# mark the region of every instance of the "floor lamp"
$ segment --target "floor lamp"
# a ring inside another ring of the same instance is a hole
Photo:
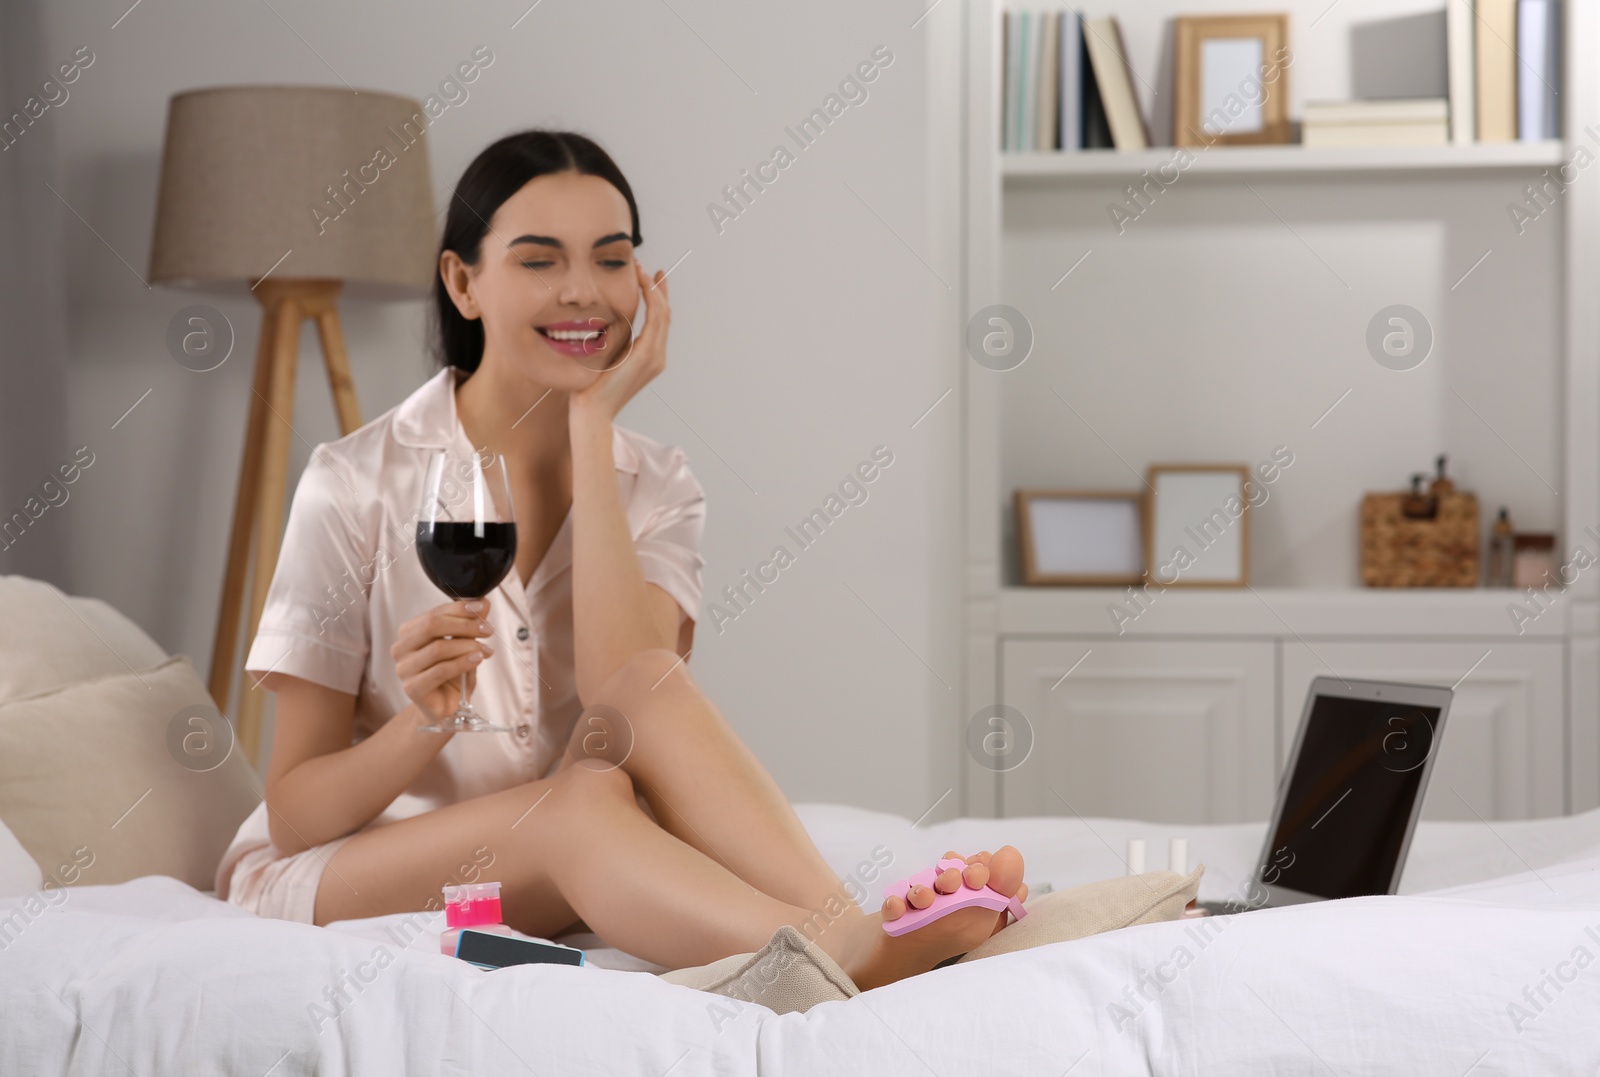
[[[256,363],[210,671],[210,692],[221,713],[229,714],[234,677],[255,634],[277,561],[285,512],[296,378],[301,330],[306,319],[316,325],[341,432],[348,433],[361,423],[337,308],[338,298],[400,300],[427,296],[434,278],[437,237],[422,106],[413,99],[385,93],[310,86],[226,86],[174,94],[169,103],[149,282],[231,296],[254,295],[263,309]],[[259,754],[264,691],[244,676],[237,710],[237,739],[253,765]],[[237,649],[242,617],[245,649]]]

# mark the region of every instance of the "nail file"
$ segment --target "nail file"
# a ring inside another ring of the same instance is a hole
[[[457,941],[455,956],[484,969],[495,969],[513,965],[542,963],[580,966],[584,965],[584,950],[558,944],[534,941],[466,928],[461,931]]]

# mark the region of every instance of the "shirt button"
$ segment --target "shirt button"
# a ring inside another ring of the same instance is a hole
[[[525,626],[520,626],[517,630],[516,634],[519,641],[525,641],[530,637],[529,629]]]
[[[519,723],[516,727],[516,735],[520,737],[525,738],[529,735],[530,727],[528,723]]]

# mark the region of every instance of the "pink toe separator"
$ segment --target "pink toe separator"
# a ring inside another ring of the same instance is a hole
[[[932,904],[926,909],[914,909],[907,902],[907,911],[897,919],[884,921],[883,928],[890,936],[902,935],[962,908],[981,907],[996,911],[1009,910],[1018,920],[1028,914],[1019,898],[1006,896],[986,886],[975,889],[968,886],[963,878],[961,886],[951,894],[936,893]],[[926,869],[885,888],[884,896],[894,895],[905,899],[913,885],[921,885],[933,889],[933,884],[938,875],[951,867],[963,872],[967,865],[963,859],[940,859],[934,868]]]

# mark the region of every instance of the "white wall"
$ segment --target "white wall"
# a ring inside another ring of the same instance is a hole
[[[473,155],[503,133],[536,124],[574,128],[596,137],[618,160],[640,200],[646,269],[676,267],[669,371],[625,412],[624,424],[685,449],[709,496],[705,584],[708,599],[762,559],[875,445],[889,445],[896,462],[847,513],[721,636],[703,618],[693,660],[698,676],[792,798],[842,801],[919,816],[954,780],[956,651],[957,405],[949,398],[912,431],[911,425],[955,380],[955,351],[933,337],[952,328],[957,251],[939,246],[929,220],[952,204],[951,169],[929,168],[930,147],[951,148],[927,131],[930,44],[957,16],[940,10],[913,29],[922,2],[861,6],[845,0],[772,8],[694,0],[538,4],[515,0],[445,9],[420,2],[217,4],[180,0],[139,4],[113,29],[122,8],[65,0],[49,10],[47,63],[87,44],[97,56],[66,104],[47,117],[61,138],[61,195],[71,206],[66,253],[71,292],[70,440],[97,453],[52,534],[68,546],[77,590],[107,599],[204,670],[209,658],[259,318],[252,303],[215,300],[241,334],[233,359],[203,376],[183,370],[165,353],[165,324],[193,296],[144,285],[167,99],[175,91],[214,84],[276,82],[373,87],[423,97],[478,46],[488,46],[496,60],[429,132],[436,206]],[[364,415],[371,417],[397,403],[427,375],[421,305],[347,305],[342,311]],[[708,221],[705,205],[784,140],[783,127],[810,111],[880,44],[896,58],[854,106],[721,236]],[[311,331],[304,335],[290,473],[299,474],[312,445],[337,434]],[[149,395],[114,431],[111,424],[149,389]],[[949,797],[932,818],[954,813]]]

